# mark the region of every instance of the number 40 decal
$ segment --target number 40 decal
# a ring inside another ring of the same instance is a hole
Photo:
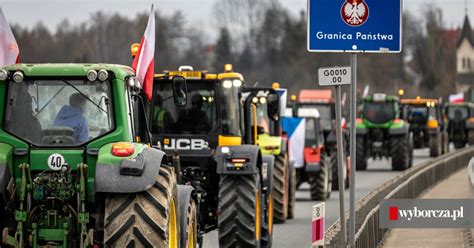
[[[51,154],[48,158],[48,162],[47,162],[50,169],[54,171],[59,171],[65,163],[65,159],[64,158],[61,154],[55,153],[56,154]]]

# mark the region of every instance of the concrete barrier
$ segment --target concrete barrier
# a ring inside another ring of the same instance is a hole
[[[438,182],[448,177],[455,172],[467,166],[470,160],[474,155],[474,147],[467,147],[426,162],[418,166],[409,169],[387,182],[358,201],[356,205],[356,242],[355,247],[366,248],[377,247],[382,240],[387,230],[379,228],[379,204],[382,199],[409,199],[416,198],[421,194],[433,186]],[[327,247],[345,247],[341,241],[340,226],[340,218],[325,232],[325,242]],[[346,210],[346,217],[350,213]]]

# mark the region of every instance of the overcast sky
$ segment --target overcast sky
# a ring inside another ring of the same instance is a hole
[[[37,22],[42,22],[53,31],[61,20],[68,18],[72,24],[80,22],[86,22],[91,13],[101,10],[107,13],[112,13],[117,12],[123,15],[134,17],[138,12],[147,11],[152,3],[155,3],[155,8],[162,13],[170,14],[178,10],[182,11],[188,23],[193,23],[204,27],[215,28],[215,20],[212,16],[212,8],[216,0],[0,0],[0,6],[3,6],[3,10],[7,18],[11,24],[15,23],[23,26],[30,27],[34,26]],[[465,1],[469,3],[469,15],[474,21],[474,4],[469,1],[473,0],[404,0],[404,8],[419,16],[425,4],[435,4],[443,10],[444,16],[445,26],[450,27],[456,27],[462,24],[465,11],[464,12]],[[307,0],[278,0],[295,15],[301,10],[306,8]],[[392,0],[382,0],[385,1],[394,1]]]

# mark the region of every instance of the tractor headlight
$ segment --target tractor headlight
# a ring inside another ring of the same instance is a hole
[[[102,69],[100,70],[99,70],[98,74],[98,78],[100,81],[104,81],[108,79],[108,72],[106,70]]]
[[[233,86],[238,88],[239,87],[243,86],[242,85],[242,81],[237,79],[235,80],[233,80]]]
[[[20,71],[16,71],[13,75],[13,81],[19,83],[23,81],[24,77],[23,73]]]
[[[128,81],[128,85],[131,87],[135,87],[135,78],[133,77],[129,77],[127,81]]]
[[[89,70],[87,74],[87,79],[92,82],[97,80],[97,71],[93,70]]]
[[[232,81],[228,80],[224,80],[226,81],[223,81],[223,87],[226,88],[231,88],[232,86]]]
[[[265,104],[267,101],[268,100],[264,97],[261,97],[259,100],[260,104]]]
[[[253,97],[252,99],[252,103],[257,104],[259,100],[258,99],[257,97]]]
[[[5,81],[8,77],[9,74],[7,70],[2,69],[1,71],[0,69],[0,80]]]

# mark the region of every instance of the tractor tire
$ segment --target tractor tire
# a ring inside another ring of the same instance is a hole
[[[423,148],[423,143],[424,143],[422,138],[420,137],[422,136],[416,136],[418,137],[414,137],[413,142],[414,149],[418,149]]]
[[[392,137],[391,142],[391,149],[392,169],[395,171],[401,171],[405,170],[409,167],[410,161],[410,152],[409,137],[407,136],[399,136],[397,137]]]
[[[161,165],[156,182],[151,188],[146,191],[132,194],[107,194],[105,201],[104,230],[104,238],[105,246],[110,247],[177,247],[179,238],[177,213],[178,212],[176,176],[173,168],[163,165]]]
[[[449,137],[447,133],[446,132],[442,132],[443,142],[443,154],[449,153]]]
[[[356,139],[356,170],[359,171],[365,171],[367,168],[367,159],[365,155],[365,142],[364,137],[360,136],[357,136]]]
[[[296,168],[295,168],[293,163],[289,163],[289,187],[288,206],[288,211],[287,218],[289,219],[293,219],[295,215],[296,195],[296,186],[297,182],[296,173]]]
[[[469,130],[468,133],[468,141],[469,145],[474,145],[474,130]]]
[[[180,218],[180,247],[185,248],[191,248],[197,246],[197,210],[197,206],[195,201],[192,196],[194,191],[192,187],[183,185],[178,185],[179,216],[183,218]]]
[[[279,155],[275,157],[273,172],[273,178],[274,212],[274,219],[275,223],[284,223],[288,216],[288,197],[289,193],[288,181],[289,176],[288,173],[288,167],[289,167],[288,163],[287,156],[283,154]]]
[[[453,142],[454,144],[455,149],[460,149],[465,147],[466,143],[465,141],[455,141]]]
[[[442,154],[442,138],[440,133],[435,134],[437,135],[432,135],[429,140],[429,144],[430,154],[431,157],[437,157]]]
[[[261,246],[263,248],[268,248],[272,247],[273,222],[273,192],[272,192],[268,195],[264,197],[267,197],[266,202],[266,209],[264,209],[265,213],[265,220],[262,224]]]
[[[312,200],[324,201],[328,198],[329,194],[327,193],[331,191],[331,184],[329,181],[329,173],[333,173],[329,171],[330,163],[330,159],[327,154],[323,153],[325,155],[321,157],[321,170],[317,173],[312,175],[308,175],[308,181],[310,185],[310,194]]]
[[[260,187],[260,178],[259,173],[251,175],[221,175],[219,184],[218,207],[218,227],[219,247],[259,247],[261,239],[262,207],[261,201],[262,193]]]
[[[338,178],[339,178],[337,158],[337,151],[333,151],[329,155],[332,167],[331,166],[332,176],[331,186],[332,190],[339,190]]]

